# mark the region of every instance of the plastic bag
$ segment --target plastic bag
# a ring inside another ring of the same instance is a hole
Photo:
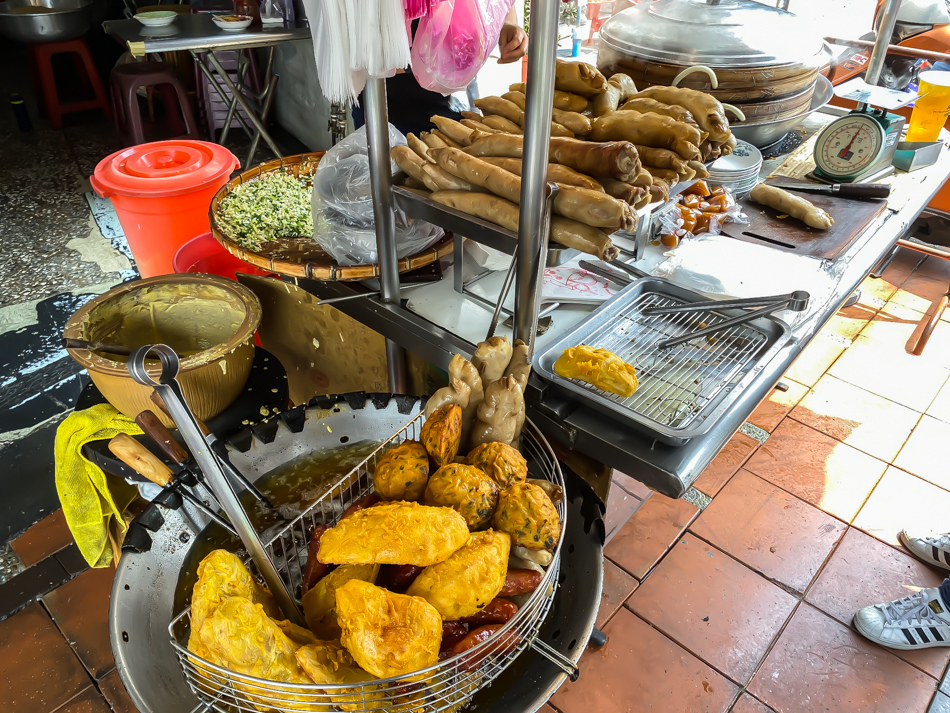
[[[347,137],[330,149],[319,163],[314,179],[311,203],[312,207],[315,241],[341,265],[376,264],[378,259],[365,126]],[[398,207],[395,212],[397,257],[401,258],[417,253],[432,245],[444,235],[444,230],[431,224],[410,219]],[[390,124],[389,129],[390,146],[406,145],[406,138]],[[391,160],[389,169],[394,173],[399,169]]]
[[[698,182],[680,194],[670,208],[657,216],[659,227],[657,242],[668,247],[676,247],[682,240],[707,233],[717,235],[722,232],[723,226],[726,222],[746,224],[750,222],[735,199],[731,188],[717,187],[710,189],[703,180]]]
[[[447,95],[462,90],[470,84],[486,61],[497,42],[504,21],[514,0],[445,0],[433,8],[420,22],[411,47],[411,66],[413,72],[421,87]]]

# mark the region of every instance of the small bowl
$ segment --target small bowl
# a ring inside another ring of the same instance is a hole
[[[240,31],[250,26],[253,21],[252,17],[245,15],[239,15],[227,14],[225,15],[213,15],[212,18],[214,24],[224,31]]]
[[[134,18],[147,27],[163,27],[171,24],[178,15],[175,11],[149,11],[137,13]]]

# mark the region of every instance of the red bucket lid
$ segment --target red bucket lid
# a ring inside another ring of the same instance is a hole
[[[91,179],[92,187],[103,197],[118,195],[137,197],[159,198],[185,194],[200,189],[225,177],[241,165],[239,160],[223,146],[208,142],[193,140],[169,140],[142,144],[116,152],[99,162]]]

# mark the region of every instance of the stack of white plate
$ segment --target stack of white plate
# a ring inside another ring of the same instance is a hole
[[[721,185],[731,188],[737,197],[743,197],[749,193],[758,181],[763,160],[761,152],[750,143],[740,140],[732,154],[719,158],[708,166],[709,174],[707,181],[713,185]]]

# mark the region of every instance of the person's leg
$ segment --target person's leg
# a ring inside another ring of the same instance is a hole
[[[870,640],[885,647],[907,650],[950,646],[950,578],[939,587],[923,589],[904,598],[863,608],[855,614],[853,621],[856,630]]]

